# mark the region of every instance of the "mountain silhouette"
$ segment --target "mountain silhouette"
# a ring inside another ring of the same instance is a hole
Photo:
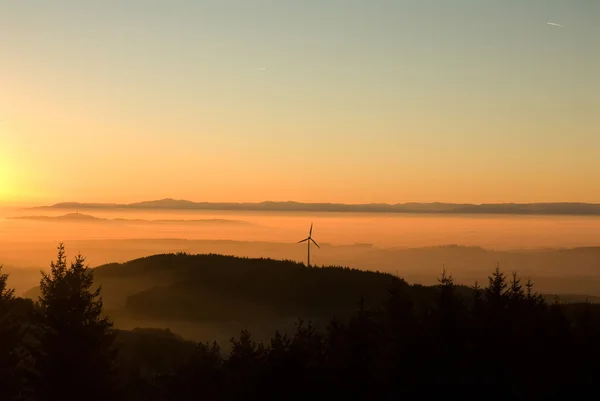
[[[209,223],[218,224],[255,225],[253,224],[242,220],[222,219],[191,219],[187,220],[181,219],[159,219],[155,220],[139,219],[113,218],[115,219],[100,218],[90,215],[78,213],[69,213],[61,216],[22,216],[10,217],[7,219],[18,220],[53,221],[72,222],[96,222],[119,223],[124,223],[128,222],[133,223],[172,223],[181,224],[185,223],[196,224]]]
[[[25,216],[9,217],[9,219],[18,220],[27,220],[50,221],[103,221],[108,219],[99,218],[89,215],[78,213],[70,213],[60,216]]]
[[[224,203],[196,202],[167,198],[165,199],[126,204],[108,203],[87,203],[65,202],[47,206],[37,207],[33,209],[135,209],[174,210],[219,210],[301,212],[351,212],[374,213],[428,213],[451,214],[505,214],[528,215],[600,215],[600,204],[564,202],[558,203],[532,203],[466,204],[444,203],[409,203],[389,204],[381,203],[359,204],[323,203],[305,203],[289,201],[283,202],[268,201],[257,203]]]

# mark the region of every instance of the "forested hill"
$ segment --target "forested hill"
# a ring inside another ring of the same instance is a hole
[[[95,278],[103,284],[105,297],[112,298],[112,305],[122,302],[120,313],[126,313],[137,317],[194,321],[219,321],[233,319],[286,317],[318,317],[347,316],[355,311],[361,299],[369,306],[377,306],[386,299],[395,277],[388,274],[332,266],[308,268],[300,263],[267,259],[254,259],[217,255],[192,255],[180,253],[159,255],[138,259],[122,264],[109,264],[95,268]],[[410,286],[400,279],[401,285],[411,289],[416,301],[422,297],[424,303],[434,295],[432,287]]]

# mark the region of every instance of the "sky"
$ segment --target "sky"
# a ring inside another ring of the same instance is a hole
[[[101,202],[130,202],[170,197],[198,201],[282,201],[366,203],[377,202],[541,202],[564,201],[600,202],[600,112],[600,0],[204,0],[186,1],[128,0],[65,1],[0,0],[0,203]]]

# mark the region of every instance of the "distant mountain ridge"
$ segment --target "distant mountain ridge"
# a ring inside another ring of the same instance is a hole
[[[299,212],[350,212],[373,213],[429,213],[452,214],[506,214],[529,215],[600,215],[600,204],[567,202],[555,203],[510,203],[488,204],[461,204],[436,202],[432,203],[410,203],[388,204],[381,203],[365,204],[319,203],[305,203],[289,201],[283,202],[268,201],[257,203],[224,203],[196,202],[166,198],[166,199],[125,204],[109,203],[88,203],[66,202],[33,208],[34,209],[122,209],[185,210],[223,210],[246,211]]]
[[[11,220],[23,220],[46,221],[86,222],[126,223],[184,223],[197,224],[204,223],[248,225],[255,225],[253,224],[242,220],[220,219],[191,219],[187,220],[179,219],[159,219],[155,220],[137,219],[115,218],[111,219],[105,218],[101,218],[90,215],[78,213],[69,213],[59,216],[25,216],[7,217]]]
[[[51,221],[101,221],[106,219],[99,218],[89,215],[77,213],[70,213],[60,216],[24,216],[8,217],[8,219],[15,220],[28,220]]]

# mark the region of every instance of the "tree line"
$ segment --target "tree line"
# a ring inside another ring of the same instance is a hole
[[[497,266],[484,287],[475,284],[467,297],[455,284],[452,277],[444,271],[440,277],[434,301],[425,308],[415,304],[402,280],[394,278],[381,306],[367,308],[364,299],[357,300],[354,314],[348,319],[332,319],[326,331],[317,331],[310,322],[298,321],[295,331],[289,335],[276,332],[268,344],[256,343],[247,330],[231,340],[231,350],[226,356],[216,343],[196,343],[182,360],[156,372],[143,372],[130,366],[126,370],[118,356],[123,353],[111,323],[104,315],[100,288],[94,287],[93,272],[80,254],[68,265],[62,243],[49,271],[42,274],[40,299],[35,303],[17,298],[7,286],[7,275],[0,273],[0,400],[157,400],[281,400],[336,399],[359,400],[444,399],[527,400],[592,399],[600,394],[595,385],[600,368],[600,318],[591,304],[563,305],[557,300],[547,303],[530,281],[524,282],[515,274],[507,276]]]

